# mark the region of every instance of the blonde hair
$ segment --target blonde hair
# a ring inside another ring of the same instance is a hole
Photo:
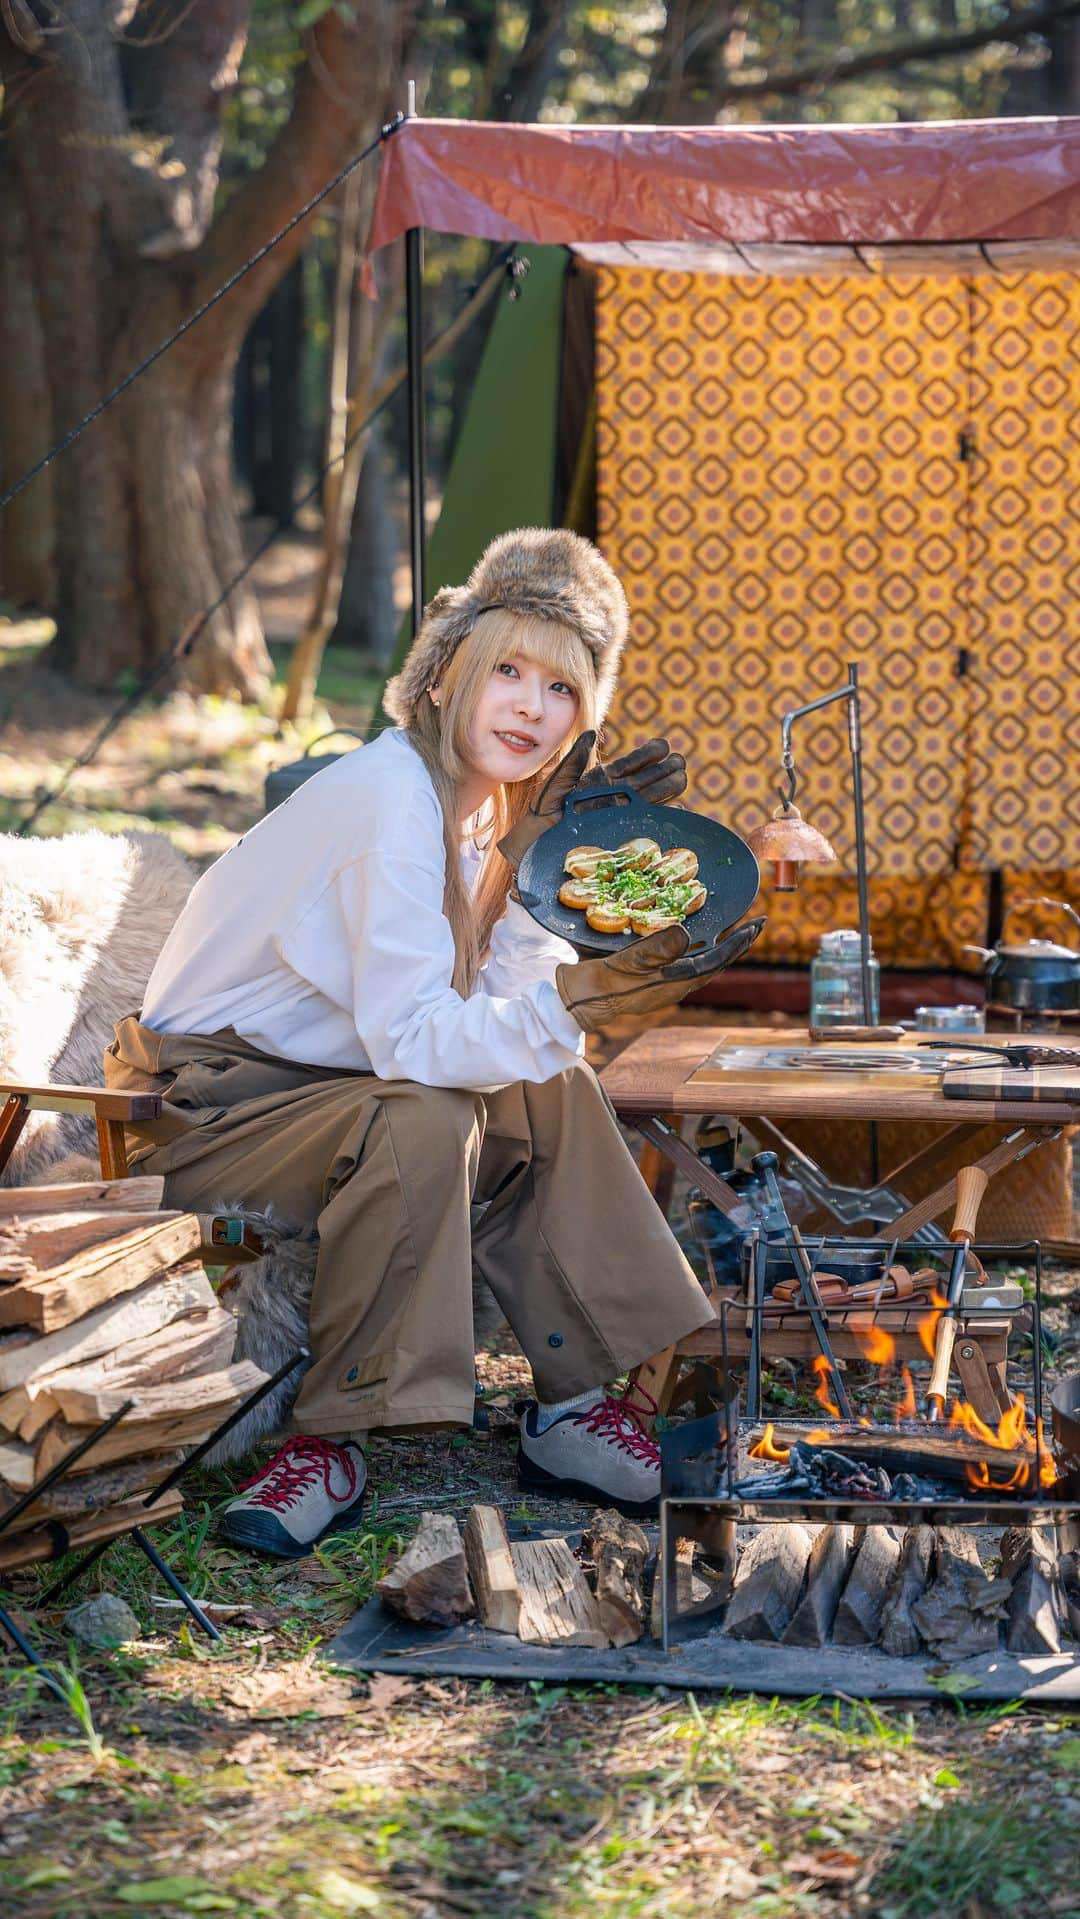
[[[443,674],[438,708],[425,693],[405,731],[430,773],[442,809],[447,864],[443,907],[453,933],[456,957],[452,985],[463,998],[471,994],[495,925],[503,913],[514,874],[496,844],[524,813],[563,755],[555,755],[529,779],[499,786],[492,797],[492,817],[479,880],[471,894],[461,868],[462,824],[458,815],[459,784],[469,769],[469,732],[479,695],[501,661],[517,653],[535,661],[571,686],[579,698],[576,722],[566,748],[580,732],[596,727],[598,698],[595,672],[588,650],[576,633],[556,621],[495,606],[481,613],[471,633],[458,647]]]

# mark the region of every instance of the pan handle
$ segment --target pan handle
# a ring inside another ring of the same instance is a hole
[[[599,802],[609,805],[640,803],[639,796],[628,788],[606,784],[585,788],[577,787],[571,790],[564,804],[564,813],[576,813],[584,807],[599,811]]]

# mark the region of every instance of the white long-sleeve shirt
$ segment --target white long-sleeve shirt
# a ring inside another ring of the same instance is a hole
[[[443,912],[446,859],[441,809],[427,769],[402,732],[391,730],[308,780],[219,859],[199,880],[160,954],[147,989],[141,1019],[158,1032],[209,1033],[228,1027],[272,1056],[437,1086],[487,1090],[519,1080],[541,1082],[578,1062],[585,1040],[553,984],[556,965],[575,960],[573,948],[544,930],[514,901],[494,929],[489,957],[468,1001],[451,987],[455,955],[451,928]],[[470,883],[479,873],[481,854],[467,841],[462,860]]]

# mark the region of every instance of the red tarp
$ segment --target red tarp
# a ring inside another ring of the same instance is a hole
[[[853,126],[751,126],[696,128],[526,125],[414,119],[387,140],[369,244],[373,251],[414,226],[493,239],[575,244],[603,241],[728,242],[816,245],[1080,240],[1080,117]]]

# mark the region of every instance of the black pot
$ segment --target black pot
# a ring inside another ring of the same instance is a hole
[[[1032,939],[1022,942],[999,941],[993,950],[969,944],[963,950],[977,953],[986,961],[984,976],[988,1004],[1008,1010],[1037,1014],[1080,1010],[1080,953],[1048,940]],[[1068,903],[1043,898],[1017,901],[1010,911],[1037,904],[1052,906],[1066,914],[1080,927],[1080,917]]]

